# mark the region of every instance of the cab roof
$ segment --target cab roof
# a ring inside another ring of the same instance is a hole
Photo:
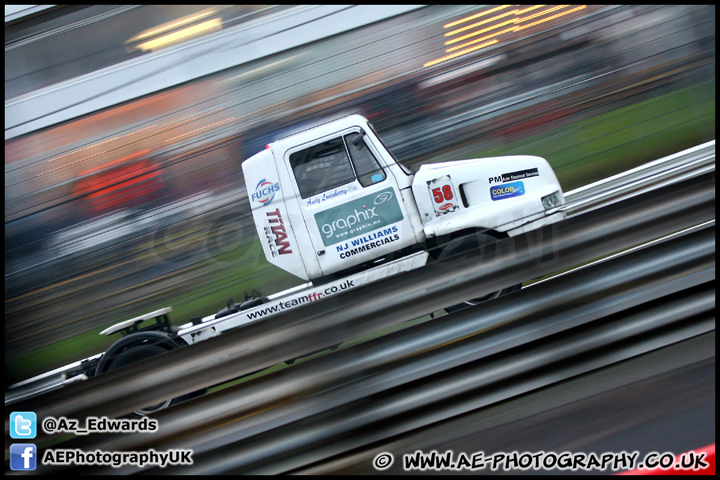
[[[301,131],[278,139],[268,145],[268,147],[277,152],[283,151],[318,139],[355,126],[368,129],[368,120],[362,116],[357,114],[353,114],[323,123],[317,125]]]

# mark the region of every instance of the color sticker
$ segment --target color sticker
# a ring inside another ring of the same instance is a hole
[[[491,187],[490,192],[492,200],[494,201],[520,196],[525,194],[525,188],[523,182],[514,182],[507,184]]]

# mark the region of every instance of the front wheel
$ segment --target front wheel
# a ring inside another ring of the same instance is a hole
[[[490,234],[475,232],[454,239],[443,246],[436,258],[438,262],[451,261],[456,261],[462,259],[475,262],[494,258],[495,250],[493,244],[497,242],[498,238]],[[517,284],[495,292],[490,293],[480,297],[470,299],[460,304],[447,307],[444,309],[449,313],[492,300],[501,296],[521,289],[522,284]]]

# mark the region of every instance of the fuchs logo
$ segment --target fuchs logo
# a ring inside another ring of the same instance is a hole
[[[271,203],[274,198],[276,192],[280,191],[280,187],[279,183],[273,183],[262,179],[258,184],[255,191],[252,195],[252,200],[260,203],[264,205]]]

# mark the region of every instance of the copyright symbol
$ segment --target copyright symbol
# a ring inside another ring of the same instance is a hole
[[[53,418],[49,417],[44,420],[42,425],[43,429],[47,434],[53,434],[57,425],[57,421]]]
[[[392,454],[387,452],[384,452],[379,454],[375,457],[373,461],[373,465],[376,470],[385,470],[389,468],[393,464],[394,458]]]

